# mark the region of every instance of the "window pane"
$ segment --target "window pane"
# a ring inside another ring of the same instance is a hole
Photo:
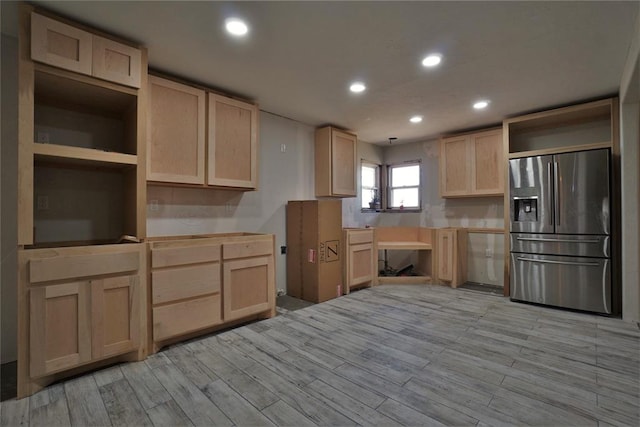
[[[391,208],[399,208],[401,205],[405,208],[419,208],[419,188],[408,188],[404,189],[391,189]]]
[[[373,200],[373,198],[375,190],[371,189],[363,188],[362,191],[362,200],[361,207],[367,209],[371,208],[369,203]]]
[[[376,170],[375,168],[366,166],[362,166],[362,187],[370,187],[368,188],[376,187],[376,178],[375,174]]]
[[[420,183],[420,165],[411,165],[409,166],[396,166],[392,167],[391,172],[391,183],[392,187],[409,186],[418,186]]]

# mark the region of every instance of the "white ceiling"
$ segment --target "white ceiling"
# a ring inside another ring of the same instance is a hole
[[[115,2],[36,1],[50,10],[148,46],[150,67],[259,102],[261,109],[315,126],[329,123],[355,131],[362,141],[385,144],[389,136],[399,137],[398,143],[429,139],[445,133],[500,123],[507,116],[614,94],[618,91],[638,9],[638,2],[215,2]],[[224,18],[237,15],[250,23],[250,34],[242,40],[228,38],[223,29]],[[445,57],[438,69],[425,69],[419,62],[429,52],[439,52]],[[356,96],[347,90],[352,80],[363,80],[369,89]],[[490,108],[481,112],[472,110],[471,103],[480,98],[491,99]],[[408,118],[416,113],[425,117],[421,124],[410,124]],[[7,12],[13,8],[3,6],[3,33],[7,24]]]

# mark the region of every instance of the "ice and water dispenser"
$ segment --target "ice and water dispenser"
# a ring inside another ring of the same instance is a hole
[[[513,197],[513,215],[512,222],[538,222],[538,198],[534,196],[535,197]]]

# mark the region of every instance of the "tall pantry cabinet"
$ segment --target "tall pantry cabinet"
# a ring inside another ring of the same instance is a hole
[[[61,378],[116,360],[131,360],[143,358],[146,350],[139,337],[146,327],[145,311],[139,308],[146,305],[146,252],[142,243],[119,243],[144,240],[146,234],[145,127],[147,72],[146,50],[127,42],[57,17],[28,5],[21,5],[19,42],[18,163],[18,397],[24,397]]]

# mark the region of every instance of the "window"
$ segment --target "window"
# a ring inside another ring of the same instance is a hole
[[[408,209],[415,210],[420,209],[420,176],[421,174],[419,161],[412,161],[388,166],[388,189],[387,209],[393,210],[398,209]]]
[[[363,160],[361,166],[361,209],[381,209],[380,184],[380,166]]]

